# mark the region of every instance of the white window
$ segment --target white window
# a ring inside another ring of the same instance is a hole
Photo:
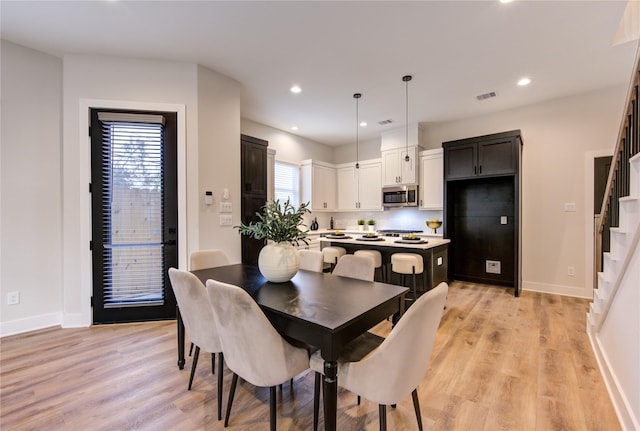
[[[300,169],[298,165],[279,161],[275,161],[274,176],[274,199],[279,200],[282,204],[289,198],[292,205],[299,207],[299,173]]]

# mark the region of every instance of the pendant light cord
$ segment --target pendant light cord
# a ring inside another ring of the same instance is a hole
[[[356,163],[355,168],[359,170],[359,148],[358,150],[359,138],[359,99],[362,95],[360,93],[356,93],[352,96],[356,99]]]
[[[408,120],[409,101],[408,82],[412,80],[412,75],[406,75],[401,78],[405,83],[405,93],[406,105],[405,114],[406,114],[405,121],[405,130],[406,154],[404,160],[409,163],[410,157],[408,151],[408,127],[409,129]]]

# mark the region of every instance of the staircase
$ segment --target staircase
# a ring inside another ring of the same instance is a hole
[[[634,254],[637,250],[640,236],[640,154],[637,154],[629,160],[630,168],[630,191],[629,196],[619,198],[619,226],[610,228],[610,251],[603,253],[602,271],[597,273],[597,287],[594,291],[594,298],[587,316],[587,328],[590,333],[599,330],[604,322],[623,279],[633,262]],[[640,287],[640,281],[636,285]]]
[[[628,104],[622,121],[617,145],[613,157],[604,199],[595,234],[597,284],[586,320],[587,332],[602,375],[623,430],[640,430],[640,250],[639,246],[640,236],[640,98],[639,85],[640,79],[639,48],[627,100]],[[609,235],[609,250],[601,250],[602,235]]]

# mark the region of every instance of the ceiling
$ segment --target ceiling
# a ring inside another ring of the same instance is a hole
[[[627,2],[623,1],[515,1],[505,4],[496,1],[282,1],[24,1],[1,0],[1,38],[60,57],[66,54],[95,54],[196,63],[233,78],[241,84],[241,117],[329,145],[353,143],[356,131],[356,104],[352,94],[360,91],[359,119],[369,122],[367,127],[358,129],[360,140],[372,139],[385,130],[404,126],[407,114],[405,92],[409,94],[408,123],[429,123],[460,119],[628,83],[637,49],[637,41],[613,44]],[[525,76],[532,78],[531,85],[519,88],[516,81]],[[494,91],[498,96],[479,102],[475,96]],[[295,83],[303,89],[298,95],[288,90]],[[407,90],[401,76],[413,74]],[[380,126],[378,121],[392,119],[390,125]],[[294,133],[289,128],[294,125],[300,129]]]

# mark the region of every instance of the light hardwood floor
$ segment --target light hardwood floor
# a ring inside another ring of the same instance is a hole
[[[418,390],[425,430],[538,430],[620,430],[585,332],[585,317],[588,307],[588,300],[526,292],[516,299],[510,289],[456,282],[452,284],[431,359],[431,366]],[[175,321],[99,326],[82,329],[50,329],[4,338],[0,341],[1,430],[223,430],[222,422],[216,420],[216,378],[211,373],[210,356],[202,354],[192,391],[186,391],[191,360],[181,372],[176,365]],[[278,394],[278,430],[312,430],[313,375],[308,372],[297,377],[292,388],[287,383]],[[229,430],[268,430],[268,390],[241,383],[237,388]],[[378,430],[378,407],[366,400],[358,407],[355,395],[341,390],[339,394],[338,430]],[[411,400],[409,396],[394,410],[388,410],[389,430],[417,430]],[[390,329],[390,323],[384,322],[374,329],[384,336]],[[230,372],[225,370],[224,408],[230,382]]]

